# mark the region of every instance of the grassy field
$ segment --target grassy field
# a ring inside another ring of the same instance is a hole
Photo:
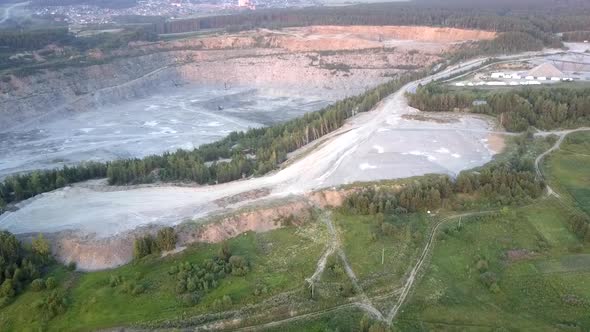
[[[590,214],[590,132],[579,132],[568,135],[562,145],[560,150],[550,155],[544,166],[546,172],[552,185],[555,185],[558,190],[570,198],[575,206]]]
[[[149,322],[183,318],[216,311],[239,308],[251,303],[259,302],[275,294],[303,287],[304,278],[312,274],[317,260],[324,248],[326,232],[322,224],[313,222],[299,228],[290,227],[265,233],[246,233],[228,242],[233,254],[243,255],[251,263],[251,271],[245,276],[229,276],[221,280],[219,287],[206,294],[196,306],[184,305],[175,291],[175,280],[167,273],[171,267],[182,260],[201,264],[203,260],[214,257],[219,252],[220,244],[205,244],[192,247],[177,255],[164,258],[152,257],[109,271],[86,273],[73,273],[61,268],[51,272],[60,282],[60,291],[66,294],[68,305],[67,311],[47,321],[35,305],[39,298],[46,297],[49,291],[35,293],[28,291],[18,297],[15,302],[0,311],[0,331],[34,331],[44,329],[59,331],[78,331],[132,324],[139,322]],[[111,287],[108,282],[111,275],[121,276],[124,282],[145,286],[146,290],[142,294],[134,295],[123,291],[124,286]],[[225,295],[231,296],[232,304],[217,309],[212,303],[217,299],[221,299]],[[254,295],[256,288],[266,288],[265,292],[259,296]]]
[[[262,331],[274,331],[278,332],[287,331],[299,331],[318,332],[335,331],[348,332],[359,331],[361,321],[365,315],[360,309],[342,309],[317,317],[308,318],[281,325],[277,327],[272,327],[260,329]]]
[[[336,214],[334,218],[336,226],[340,234],[344,251],[347,256],[352,268],[359,279],[362,287],[369,294],[381,293],[384,289],[391,290],[401,286],[402,278],[416,258],[424,241],[424,236],[427,232],[429,217],[421,214],[412,214],[391,220],[386,217],[384,222],[389,222],[395,225],[395,233],[391,235],[382,235],[376,216],[364,216]]]
[[[577,331],[590,329],[590,261],[588,257],[590,248],[584,247],[581,253],[570,253],[570,249],[579,242],[566,228],[565,212],[556,201],[542,201],[531,206],[520,208],[492,217],[472,217],[447,225],[439,236],[429,265],[396,323],[401,330],[495,330],[501,328],[512,330],[553,330],[567,327]]]

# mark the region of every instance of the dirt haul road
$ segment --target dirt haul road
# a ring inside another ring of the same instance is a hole
[[[76,186],[54,191],[20,203],[17,210],[0,216],[0,227],[16,233],[56,232],[70,230],[83,235],[93,235],[99,238],[112,236],[149,224],[177,224],[189,219],[195,219],[221,211],[222,207],[214,202],[219,199],[262,188],[268,188],[272,198],[303,194],[312,190],[353,182],[407,177],[431,173],[455,174],[464,169],[475,167],[488,162],[494,153],[487,146],[488,135],[492,130],[489,123],[477,117],[465,116],[450,122],[427,122],[410,119],[403,116],[419,112],[407,105],[404,93],[414,89],[418,84],[441,78],[479,65],[486,59],[478,59],[448,69],[431,77],[407,85],[386,99],[370,112],[358,115],[332,134],[318,147],[280,171],[261,177],[212,186],[185,188],[170,186],[152,187],[123,190],[102,191]]]

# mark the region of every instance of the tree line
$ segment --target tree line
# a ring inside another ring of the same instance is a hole
[[[566,6],[552,0],[526,1],[527,5],[523,5],[522,1],[503,2],[502,6],[496,1],[453,1],[442,4],[434,0],[424,0],[405,3],[384,3],[337,7],[327,7],[271,9],[223,15],[184,19],[166,20],[158,17],[138,18],[130,15],[120,18],[121,22],[143,22],[142,27],[130,28],[128,25],[123,33],[106,35],[99,38],[113,39],[108,42],[96,41],[96,38],[75,38],[64,28],[27,31],[8,31],[0,34],[0,45],[16,49],[37,49],[51,43],[59,43],[63,45],[74,45],[83,40],[82,44],[111,47],[120,47],[126,45],[123,41],[140,40],[153,40],[157,34],[179,33],[210,29],[224,29],[228,31],[238,31],[259,28],[275,28],[316,25],[421,25],[484,30],[502,32],[522,32],[536,40],[540,40],[546,46],[559,46],[559,40],[553,35],[558,32],[581,31],[590,31],[590,4],[584,1],[576,2],[576,5]],[[135,0],[121,1],[104,0],[97,5],[112,7],[115,3],[124,7],[133,4]],[[522,44],[516,44],[506,49],[524,49],[526,45],[539,46],[532,39]],[[36,0],[44,2],[48,5],[69,2],[69,0]],[[496,47],[492,44],[487,46]]]
[[[590,28],[590,20],[587,16],[590,12],[589,4],[580,0],[575,6],[563,6],[551,0],[527,1],[525,6],[521,1],[504,2],[500,4],[496,1],[445,1],[443,5],[439,1],[423,0],[404,3],[389,3],[369,4],[341,7],[319,7],[295,9],[273,9],[229,15],[222,15],[190,19],[184,19],[155,23],[154,29],[160,33],[173,33],[194,31],[204,29],[217,29],[224,28],[232,31],[259,28],[273,28],[316,25],[420,25],[475,29],[504,32],[511,31],[537,31],[552,33]]]
[[[91,179],[103,178],[107,175],[108,163],[87,162],[76,166],[71,167],[65,166],[61,169],[38,171],[34,171],[30,173],[11,176],[0,183],[0,213],[7,203],[16,202],[27,199],[42,193],[51,191],[65,186],[74,183]]]
[[[409,105],[421,110],[434,112],[443,111],[468,110],[472,112],[495,116],[508,131],[515,132],[525,131],[531,126],[545,130],[549,130],[564,127],[575,127],[590,124],[590,88],[528,88],[490,91],[482,90],[468,90],[456,91],[442,85],[436,83],[417,88],[416,94],[408,94]],[[483,102],[473,104],[478,99]]]
[[[32,50],[41,48],[51,43],[68,44],[72,41],[72,36],[67,27],[59,27],[57,28],[53,28],[38,30],[8,30],[0,31],[0,48],[7,48],[11,50]]]

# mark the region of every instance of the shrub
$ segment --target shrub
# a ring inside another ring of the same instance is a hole
[[[345,297],[349,297],[355,294],[354,288],[351,282],[349,281],[340,285],[340,292],[341,296]]]
[[[146,289],[145,285],[141,284],[134,286],[131,293],[134,295],[138,295],[144,293]]]
[[[31,282],[31,290],[35,292],[38,292],[44,289],[45,287],[45,281],[42,279],[36,279]]]
[[[262,294],[267,294],[268,292],[268,290],[266,286],[262,284],[257,284],[253,293],[256,296],[258,296]]]
[[[230,257],[229,262],[231,266],[232,272],[233,275],[242,276],[246,275],[248,271],[248,264],[246,260],[241,256],[235,256],[235,255]]]
[[[326,267],[331,275],[335,276],[340,275],[343,271],[342,265],[339,256],[338,256],[334,254],[329,256],[326,263]]]
[[[52,290],[50,289],[55,289],[57,286],[57,282],[55,278],[53,277],[48,277],[45,283],[46,288]]]
[[[186,288],[189,292],[193,292],[197,289],[197,285],[196,281],[190,278],[189,278],[186,284]]]
[[[133,294],[133,292],[136,286],[136,283],[132,281],[125,281],[122,285],[121,291],[124,293],[129,294]]]
[[[187,285],[186,280],[182,279],[183,280],[179,280],[176,285],[176,292],[179,294],[185,293],[187,289]]]
[[[15,286],[12,280],[13,279],[5,279],[1,286],[0,287],[0,297],[12,298],[16,295],[15,288]]]
[[[387,236],[393,236],[395,233],[395,226],[389,223],[382,223],[381,228],[382,233]]]
[[[496,274],[493,272],[489,271],[481,274],[480,275],[480,280],[485,286],[489,288],[490,287],[494,284],[498,282],[498,278]]]
[[[68,270],[73,271],[75,271],[77,267],[77,266],[76,262],[72,261],[68,264],[68,267],[67,265]]]
[[[148,255],[158,252],[158,247],[156,242],[151,235],[148,235],[135,239],[134,244],[134,258],[139,259]]]
[[[200,299],[197,293],[189,293],[181,295],[181,299],[182,303],[186,306],[192,306],[197,305]]]
[[[42,301],[37,304],[40,306],[44,315],[48,320],[66,311],[67,303],[63,295],[56,291],[53,291]]]
[[[491,288],[489,288],[492,293],[496,294],[500,292],[500,288],[497,283],[493,283],[490,287]]]
[[[228,295],[224,295],[222,299],[223,306],[226,308],[232,305],[232,300],[230,296]]]
[[[218,254],[221,259],[227,262],[230,258],[232,255],[231,256],[231,251],[227,243],[225,241],[220,249],[219,254]]]
[[[4,306],[8,306],[12,301],[12,299],[8,297],[0,297],[0,309],[6,307]]]
[[[109,280],[109,286],[111,287],[115,287],[121,284],[122,282],[123,281],[121,276],[114,275],[110,275]]]
[[[48,241],[44,239],[43,235],[38,233],[38,237],[32,240],[32,251],[37,254],[44,257],[49,256],[50,252],[50,247]]]
[[[176,246],[177,236],[173,228],[171,227],[167,227],[158,231],[156,241],[158,248],[163,251],[173,250]]]
[[[477,270],[481,273],[486,272],[488,269],[488,263],[486,260],[482,259],[481,259],[477,262],[476,266]]]

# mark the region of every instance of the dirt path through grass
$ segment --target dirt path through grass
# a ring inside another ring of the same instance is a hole
[[[398,301],[391,309],[387,316],[386,323],[391,326],[396,316],[411,290],[416,280],[417,275],[429,254],[430,251],[433,246],[438,230],[445,222],[459,218],[480,215],[498,212],[496,210],[492,211],[471,212],[452,216],[442,219],[436,223],[429,235],[428,240],[414,268],[411,270],[407,280],[401,291]]]

